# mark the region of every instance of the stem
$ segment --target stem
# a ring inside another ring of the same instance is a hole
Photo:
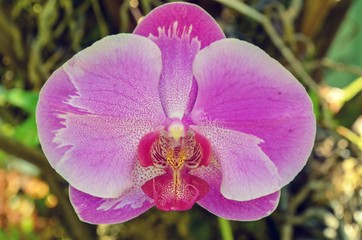
[[[362,138],[360,137],[352,131],[347,128],[346,128],[342,126],[338,126],[336,129],[337,133],[344,137],[354,144],[362,151]]]
[[[232,240],[234,239],[231,226],[229,221],[225,219],[219,217],[218,220],[220,230],[221,234],[223,240]]]
[[[358,93],[362,91],[362,76],[361,76],[346,87],[343,89],[344,93],[344,97],[343,101],[346,102],[350,101],[353,97],[355,97]]]
[[[336,71],[344,72],[352,74],[359,76],[362,76],[362,67],[355,65],[348,65],[344,63],[336,61],[332,59],[328,58],[325,58],[320,61],[319,65],[321,65],[325,67],[330,68]]]

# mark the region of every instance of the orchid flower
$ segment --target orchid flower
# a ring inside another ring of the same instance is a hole
[[[169,3],[155,9],[143,19],[132,34],[119,34],[105,37],[77,54],[54,72],[41,90],[37,111],[37,122],[42,148],[51,165],[70,185],[70,199],[81,220],[95,224],[118,223],[127,221],[138,216],[154,206],[163,211],[191,209],[195,203],[222,218],[244,221],[263,218],[275,210],[280,196],[280,189],[291,181],[303,168],[312,149],[316,128],[311,102],[304,88],[290,72],[259,48],[249,43],[235,39],[227,39],[213,18],[198,6],[186,3]]]

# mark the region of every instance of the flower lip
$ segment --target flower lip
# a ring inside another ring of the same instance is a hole
[[[146,167],[153,165],[156,168],[164,169],[166,173],[149,180],[142,186],[142,190],[150,197],[154,199],[156,205],[159,209],[167,211],[172,210],[186,210],[191,208],[195,202],[202,198],[207,193],[209,188],[207,183],[200,178],[190,174],[190,170],[195,169],[199,167],[208,165],[210,156],[210,146],[206,138],[201,135],[190,128],[186,128],[180,119],[173,119],[169,125],[164,129],[158,132],[154,132],[146,135],[140,142],[139,147],[139,159],[141,166]]]

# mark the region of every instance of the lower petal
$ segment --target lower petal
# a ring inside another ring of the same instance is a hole
[[[228,199],[223,196],[220,191],[221,185],[221,170],[218,166],[217,161],[213,158],[209,166],[200,168],[191,172],[193,174],[203,178],[209,186],[209,191],[203,198],[198,201],[198,204],[210,212],[220,217],[231,220],[246,221],[251,221],[258,220],[271,214],[276,208],[278,204],[280,196],[280,190],[271,194],[247,201],[237,201]]]
[[[158,169],[152,166],[146,167],[141,167],[137,162],[132,174],[132,178],[133,186],[118,197],[114,198],[102,198],[93,196],[78,190],[70,185],[69,192],[71,202],[81,220],[93,224],[109,224],[125,222],[138,216],[153,206],[154,206],[154,200],[146,195],[142,190],[141,187],[145,182],[164,173],[163,169]],[[104,187],[107,188],[109,184],[105,184]]]
[[[95,224],[112,224],[125,222],[134,218],[142,214],[153,206],[153,200],[146,196],[141,189],[137,190],[133,188],[129,189],[122,197],[109,199],[95,197],[80,191],[72,187],[70,187],[69,191],[71,202],[81,220],[88,223]]]
[[[280,191],[276,192],[272,194],[255,199],[247,201],[236,201],[227,199],[221,195],[220,191],[214,187],[211,187],[208,195],[207,195],[198,202],[198,204],[210,212],[219,217],[231,220],[244,221],[255,221],[270,215],[276,208],[278,204],[280,196]]]

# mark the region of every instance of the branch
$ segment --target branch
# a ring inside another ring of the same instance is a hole
[[[13,155],[21,159],[23,159],[39,167],[42,171],[45,170],[45,172],[50,170],[54,171],[49,165],[47,160],[45,156],[41,153],[18,142],[5,136],[1,135],[0,136],[0,143],[1,141],[0,149],[4,150],[7,154]]]
[[[339,62],[333,60],[328,58],[323,58],[325,59],[322,59],[320,64],[324,66],[325,67],[330,68],[336,71],[344,72],[353,74],[358,76],[362,76],[362,68],[356,65],[349,65]]]

